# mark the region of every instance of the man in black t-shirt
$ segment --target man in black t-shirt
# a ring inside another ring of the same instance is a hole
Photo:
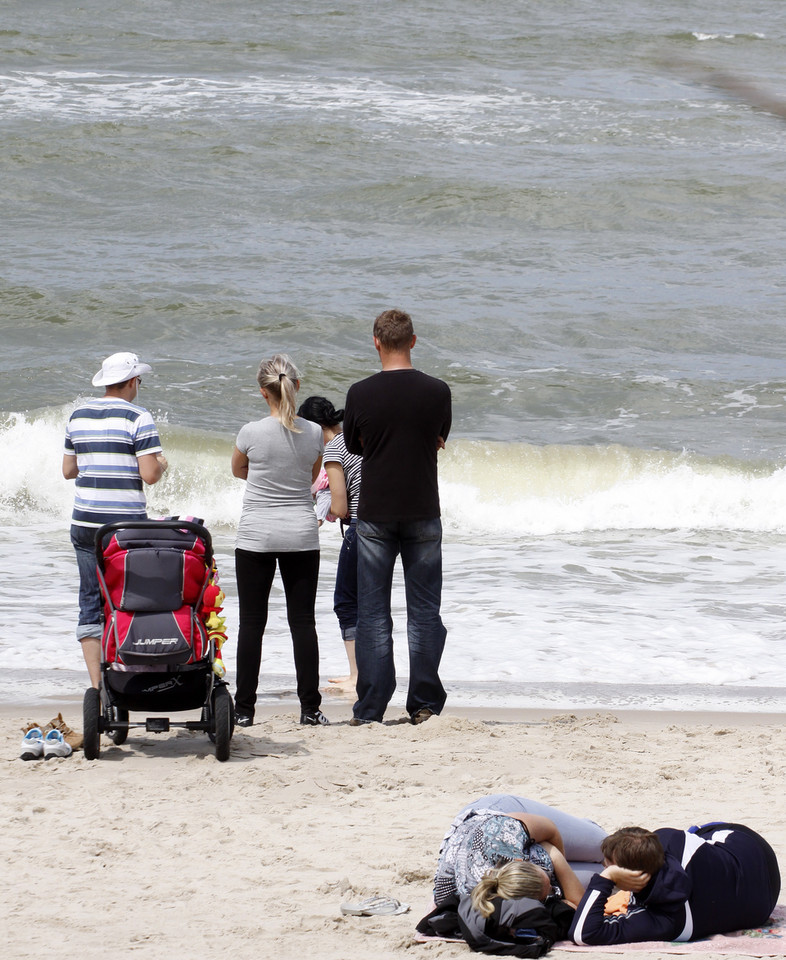
[[[349,451],[364,456],[358,511],[358,617],[356,639],[358,678],[352,725],[381,721],[396,686],[392,633],[391,586],[396,557],[401,554],[405,583],[410,672],[406,709],[415,724],[441,712],[446,696],[438,672],[446,634],[440,615],[442,579],[442,534],[437,473],[437,450],[444,447],[451,425],[451,393],[446,383],[412,368],[410,352],[416,341],[410,316],[399,310],[387,310],[375,320],[373,334],[383,371],[353,385],[347,395],[343,434]]]

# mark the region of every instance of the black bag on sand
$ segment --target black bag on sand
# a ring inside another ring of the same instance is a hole
[[[445,903],[422,919],[416,928],[422,935],[464,940],[475,951],[498,955],[525,958],[537,958],[545,955],[555,942],[566,937],[575,911],[568,904],[556,899],[545,903],[527,898],[512,900],[494,899],[494,913],[485,919],[472,906],[470,896],[465,896]]]

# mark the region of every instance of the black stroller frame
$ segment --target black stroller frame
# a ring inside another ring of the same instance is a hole
[[[97,571],[105,603],[106,621],[102,643],[100,687],[87,689],[83,700],[84,750],[87,759],[98,759],[102,732],[118,746],[125,742],[131,729],[142,728],[149,732],[162,733],[174,728],[205,731],[214,744],[218,761],[227,761],[234,727],[234,706],[226,682],[214,673],[215,643],[199,618],[199,608],[213,568],[212,538],[208,530],[198,521],[173,518],[162,520],[121,521],[104,525],[96,531]],[[121,597],[112,597],[113,587],[107,584],[106,550],[111,544],[124,549]],[[129,712],[160,713],[200,709],[200,720],[173,721],[167,716],[148,716],[143,720],[131,721]],[[191,593],[199,593],[196,601],[183,598],[190,572]],[[201,645],[202,656],[194,661],[195,644]],[[111,648],[115,659],[106,658]]]

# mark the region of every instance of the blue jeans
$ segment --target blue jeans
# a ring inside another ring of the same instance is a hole
[[[357,616],[357,521],[345,527],[337,567],[334,595],[334,611],[338,619],[343,639],[349,641],[355,640]]]
[[[76,636],[79,641],[89,637],[101,638],[103,634],[103,602],[98,581],[95,542],[97,528],[72,525],[70,531],[71,540],[75,550],[80,577],[79,600],[79,616]]]
[[[425,706],[438,715],[444,706],[446,695],[438,674],[446,633],[440,614],[442,579],[442,530],[440,518],[430,520],[378,524],[360,520],[358,524],[358,617],[355,650],[358,668],[357,699],[353,709],[354,717],[368,722],[381,721],[396,687],[391,614],[391,589],[396,556],[401,555],[405,585],[409,655],[409,685],[406,708],[411,717]]]

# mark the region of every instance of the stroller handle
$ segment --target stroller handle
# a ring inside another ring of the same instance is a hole
[[[157,530],[166,529],[190,531],[201,539],[205,546],[205,562],[209,568],[213,562],[213,550],[211,533],[202,524],[192,520],[172,518],[159,520],[139,520],[119,521],[106,524],[97,529],[95,537],[95,544],[97,564],[103,572],[104,568],[103,541],[107,534],[111,534],[118,530],[133,529],[142,529]]]

